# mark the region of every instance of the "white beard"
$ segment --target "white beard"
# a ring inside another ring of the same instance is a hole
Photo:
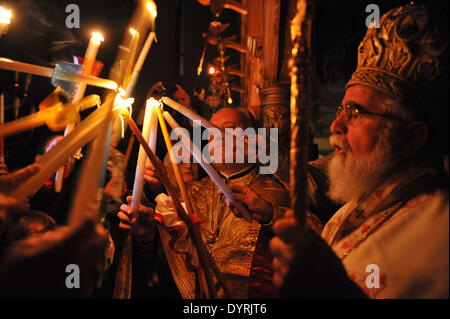
[[[339,145],[345,149],[345,156],[337,155],[333,156],[328,166],[328,172],[330,185],[328,194],[332,200],[342,203],[360,199],[363,195],[367,194],[380,184],[395,164],[395,158],[392,144],[391,135],[388,129],[384,129],[373,150],[369,155],[355,157],[344,140],[340,140]],[[329,139],[339,140],[338,136],[334,136]]]

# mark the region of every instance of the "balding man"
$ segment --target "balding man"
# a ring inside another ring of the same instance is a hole
[[[272,224],[284,211],[281,207],[287,205],[288,195],[286,190],[279,181],[269,174],[260,174],[258,165],[248,160],[249,147],[239,148],[235,142],[228,143],[225,138],[221,139],[216,135],[216,140],[211,140],[208,144],[211,155],[212,164],[232,190],[234,198],[244,203],[250,212],[253,222],[248,222],[243,219],[239,211],[229,208],[225,197],[213,181],[208,177],[185,184],[195,212],[202,222],[202,235],[207,248],[224,277],[227,284],[231,291],[231,298],[247,298],[249,294],[249,279],[258,241],[262,242],[261,246],[267,248]],[[187,271],[182,258],[178,255],[173,253],[169,247],[170,236],[164,232],[160,231],[163,246],[175,281],[181,294],[185,298],[194,298],[195,281],[192,272]],[[222,108],[211,117],[210,122],[220,129],[234,128],[240,128],[244,130],[253,126],[252,119],[248,112],[242,109],[234,108]],[[253,272],[263,274],[258,282],[251,285],[271,285],[271,271],[269,263],[266,270],[256,266]],[[146,167],[147,182],[154,186],[157,181],[152,165]],[[229,163],[224,159],[231,154],[237,158],[238,152],[245,152],[244,161],[240,162],[235,160]],[[151,227],[140,227],[135,224],[134,229],[139,232],[140,238],[145,238],[147,233],[151,233]],[[134,223],[126,217],[130,211],[126,205],[119,215],[124,222]],[[217,297],[225,297],[225,293],[221,286],[217,284]],[[220,152],[224,156],[217,156]]]

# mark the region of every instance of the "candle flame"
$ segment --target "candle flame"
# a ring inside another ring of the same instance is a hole
[[[118,88],[118,93],[116,97],[114,102],[114,106],[113,110],[117,110],[118,109],[120,111],[119,116],[121,120],[121,137],[124,138],[124,131],[125,129],[123,116],[127,114],[131,117],[132,111],[132,103],[133,105],[135,99],[134,98],[130,98],[124,99],[126,95],[126,91],[122,88]]]
[[[133,37],[135,34],[136,34],[137,30],[133,28],[130,28],[129,30]]]
[[[153,18],[156,18],[157,16],[157,9],[156,5],[154,1],[150,1],[148,2],[147,2],[146,6],[147,8],[150,12]]]
[[[126,98],[125,100],[126,93],[124,89],[122,88],[118,88],[118,93],[115,99],[114,106],[114,110],[120,109],[122,113],[122,111],[128,111],[131,116],[132,110],[132,103],[133,105],[135,99],[133,98]]]
[[[95,44],[99,44],[104,41],[104,40],[103,36],[99,33],[97,32],[93,32],[91,35],[91,39],[93,40]]]
[[[162,104],[158,101],[152,97],[147,100],[147,105],[149,105],[153,107],[158,107],[158,108],[162,107]]]
[[[230,96],[228,99],[228,104],[232,104],[233,102],[232,98]]]
[[[10,24],[12,15],[12,11],[6,9],[1,6],[0,7],[0,24]]]
[[[216,72],[215,68],[212,66],[211,66],[208,71],[208,72],[210,75],[214,75]]]

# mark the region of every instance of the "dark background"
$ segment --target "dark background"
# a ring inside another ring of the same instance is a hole
[[[0,56],[44,66],[52,66],[59,61],[72,61],[72,55],[83,56],[92,31],[99,30],[105,39],[96,58],[105,64],[100,77],[106,77],[117,53],[117,47],[122,41],[128,23],[138,2],[130,0],[114,1],[98,0],[46,1],[18,0],[13,1],[2,1],[2,5],[13,10],[12,22],[7,33],[0,38]],[[335,116],[325,105],[338,102],[344,91],[344,86],[356,64],[356,48],[366,32],[365,21],[368,14],[364,11],[369,2],[378,4],[382,14],[392,8],[411,1],[399,1],[317,0],[316,5],[315,23],[313,31],[314,77],[316,87],[322,90],[314,93],[319,97],[313,103],[316,130],[319,134],[326,134],[328,122]],[[135,90],[134,118],[142,106],[147,92],[154,83],[162,80],[166,86],[182,85],[189,93],[207,87],[209,79],[203,74],[198,78],[196,73],[205,41],[201,34],[207,31],[213,16],[209,8],[201,5],[195,0],[156,0],[158,15],[156,22],[157,43],[152,46]],[[15,119],[11,105],[15,95],[21,96],[20,118],[29,114],[33,108],[37,110],[40,102],[54,90],[48,78],[32,76],[28,99],[23,99],[23,91],[26,75],[20,74],[18,91],[14,87],[14,72],[0,70],[0,90],[6,93],[6,122]],[[6,163],[10,169],[22,167],[32,162],[48,136],[52,134],[45,126],[6,138]],[[230,10],[224,10],[220,20],[224,23],[230,22],[231,26],[224,32],[223,37],[239,34],[240,15]],[[70,2],[80,6],[80,29],[68,29],[65,25],[66,14],[65,9]],[[285,30],[289,25],[287,14],[288,0],[282,0],[280,32],[280,58],[289,51],[283,50]],[[217,54],[215,47],[207,46],[204,68]],[[445,11],[448,17],[448,1],[426,1]],[[227,55],[231,55],[230,65],[239,60],[239,54],[228,49]],[[88,86],[86,94],[96,93],[102,96],[103,91]],[[126,138],[119,146],[124,153],[127,142]],[[325,96],[329,97],[327,101],[319,100]]]

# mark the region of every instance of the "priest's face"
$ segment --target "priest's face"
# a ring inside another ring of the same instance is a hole
[[[199,164],[197,163],[193,163],[187,162],[189,163],[179,163],[180,173],[182,174],[183,180],[186,184],[187,183],[197,180],[199,177]]]
[[[339,202],[346,202],[353,199],[357,200],[363,195],[369,192],[381,182],[387,172],[392,168],[396,161],[393,151],[394,136],[388,123],[390,119],[386,116],[385,107],[388,97],[373,88],[360,85],[356,85],[348,88],[342,102],[341,107],[336,118],[332,124],[330,142],[335,149],[332,160],[330,162],[328,170],[330,182],[330,189],[329,194],[331,198]]]
[[[236,163],[237,152],[244,152],[244,158],[246,158],[246,150],[237,150],[235,138],[232,143],[226,144],[224,133],[222,135],[222,139],[210,140],[209,145],[211,154],[222,154],[222,159],[219,160],[213,156],[212,158],[215,166],[220,172],[231,173],[247,167],[248,163]],[[224,108],[215,113],[211,118],[210,122],[221,129],[233,128],[240,128],[245,129],[247,123],[240,112],[232,108]],[[226,158],[233,163],[226,163]]]

